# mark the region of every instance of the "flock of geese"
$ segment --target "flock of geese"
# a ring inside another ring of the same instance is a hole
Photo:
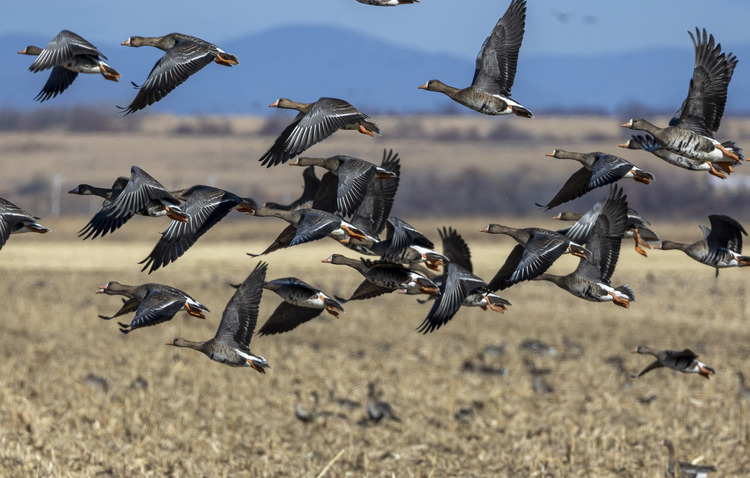
[[[518,243],[489,283],[474,274],[468,245],[454,228],[441,228],[442,253],[426,235],[390,213],[399,184],[401,164],[398,153],[385,150],[380,165],[345,155],[323,158],[301,157],[301,153],[340,130],[353,130],[369,136],[382,134],[379,127],[365,114],[344,100],[324,97],[309,104],[280,98],[269,106],[299,111],[259,160],[267,168],[286,162],[303,167],[304,194],[291,204],[261,203],[225,190],[200,184],[171,192],[141,168],[132,166],[129,177],[118,177],[110,188],[79,184],[70,194],[102,196],[104,203],[79,233],[84,240],[112,234],[136,214],[152,217],[167,216],[172,220],[142,264],[148,274],[179,259],[201,236],[233,210],[252,215],[278,217],[289,224],[262,254],[328,237],[357,253],[374,257],[373,261],[334,254],[322,262],[354,268],[364,279],[348,298],[334,297],[295,277],[266,280],[268,264],[260,261],[228,301],[215,337],[201,343],[175,337],[168,345],[197,349],[214,360],[232,366],[248,366],[264,374],[269,365],[264,357],[252,353],[249,346],[255,330],[263,289],[272,291],[284,299],[258,331],[261,336],[288,332],[326,312],[338,318],[347,302],[368,299],[394,291],[424,296],[433,306],[417,330],[427,334],[448,323],[463,306],[480,307],[502,313],[512,304],[497,293],[526,280],[546,280],[582,299],[628,307],[636,296],[628,285],[611,285],[623,238],[634,238],[636,250],[645,257],[645,248],[678,249],[694,259],[715,269],[750,265],[750,257],[742,255],[743,226],[727,215],[709,215],[710,229],[701,225],[705,237],[689,245],[660,239],[644,218],[628,207],[627,198],[616,182],[627,177],[648,186],[655,176],[618,156],[599,152],[580,153],[556,149],[547,156],[581,163],[553,198],[540,206],[549,210],[606,185],[609,193],[585,213],[561,212],[556,219],[576,221],[572,226],[557,231],[489,224],[481,231],[510,236]],[[688,32],[695,48],[695,64],[686,99],[666,128],[635,117],[621,126],[642,132],[619,147],[647,151],[677,167],[725,178],[744,160],[741,149],[734,141],[714,139],[724,112],[728,86],[738,60],[724,51],[711,35],[696,28],[695,34]],[[510,97],[525,28],[526,0],[513,0],[480,49],[471,86],[455,88],[433,78],[418,88],[442,93],[478,113],[533,118],[533,112]],[[123,113],[132,114],[155,103],[208,64],[238,65],[239,58],[204,40],[177,32],[158,37],[131,37],[121,44],[129,47],[151,46],[165,51]],[[98,74],[116,82],[122,75],[106,62],[104,54],[79,35],[63,29],[45,48],[29,46],[18,53],[36,56],[29,69],[34,73],[52,69],[36,100],[48,101],[69,88],[79,73]],[[133,286],[111,281],[96,292],[126,297],[121,309],[105,320],[135,312],[130,323],[120,323],[122,333],[168,321],[180,310],[201,318],[208,308],[179,289],[154,282]],[[716,371],[698,360],[693,351],[655,350],[639,345],[633,352],[653,355],[656,359],[634,378],[660,367],[708,377]],[[0,197],[0,248],[13,232],[50,232],[34,216]],[[578,267],[565,277],[546,273],[552,264],[566,252],[579,257]],[[417,0],[357,0],[370,5],[393,6]],[[695,471],[680,462],[683,476],[698,476],[710,470]],[[670,454],[669,473],[674,474],[673,443],[664,440]],[[325,171],[319,179],[315,168]]]

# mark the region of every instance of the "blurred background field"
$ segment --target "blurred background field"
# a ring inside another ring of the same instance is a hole
[[[398,293],[348,304],[340,320],[323,316],[284,335],[254,338],[250,347],[272,365],[267,375],[222,366],[193,351],[164,346],[174,336],[203,341],[213,336],[234,284],[244,279],[258,261],[244,254],[263,250],[284,227],[283,221],[231,213],[176,262],[147,276],[136,263],[147,256],[167,221],[137,217],[111,236],[84,242],[75,236],[102,201],[64,194],[80,182],[105,186],[137,164],[172,189],[206,182],[261,201],[289,201],[301,192],[301,169],[283,165],[266,170],[256,162],[278,131],[266,119],[146,116],[131,131],[68,131],[63,127],[0,133],[0,150],[5,164],[0,195],[41,216],[51,234],[12,236],[0,253],[0,296],[4,301],[0,330],[0,476],[313,476],[506,476],[663,476],[667,450],[656,445],[663,437],[674,440],[679,460],[716,464],[722,477],[750,474],[748,400],[739,398],[736,371],[750,372],[746,270],[723,270],[720,275],[676,251],[652,251],[643,259],[624,241],[613,283],[631,285],[638,299],[627,309],[582,301],[548,283],[522,283],[500,294],[514,304],[504,315],[464,308],[444,327],[426,336],[415,331],[430,308]],[[373,139],[342,131],[308,151],[308,155],[350,154],[378,163],[385,147],[402,155],[402,181],[393,211],[439,243],[435,228],[453,225],[470,244],[476,273],[489,281],[513,246],[511,238],[478,233],[487,222],[554,228],[560,225],[532,203],[548,201],[578,164],[545,157],[553,148],[617,153],[657,175],[655,184],[622,183],[631,202],[662,237],[685,242],[698,240],[709,213],[729,214],[748,226],[744,165],[725,181],[671,167],[646,154],[616,148],[629,134],[618,125],[629,118],[555,117],[528,122],[466,117],[392,117],[378,120],[386,135]],[[162,282],[183,289],[212,310],[204,322],[179,313],[171,322],[122,335],[115,324],[96,317],[119,309],[120,298],[94,294],[96,288],[111,279],[125,283]],[[331,293],[348,296],[362,279],[354,270],[319,263],[333,252],[355,255],[326,239],[263,256],[269,263],[268,279],[294,275]],[[711,380],[659,370],[634,381],[625,375],[647,366],[651,358],[628,353],[638,344],[677,349],[689,347],[718,372]],[[345,409],[335,400],[344,397],[364,405],[369,381],[373,381],[402,422],[361,423],[365,408]],[[299,390],[307,407],[313,390],[321,396],[318,410],[334,413],[305,425],[294,416],[295,390]],[[721,135],[747,145],[750,122],[728,117]],[[536,392],[527,364],[551,370],[541,377],[554,391]],[[560,209],[583,210],[606,194],[604,189]],[[265,293],[259,326],[280,301],[276,295]],[[522,346],[528,340],[554,346],[554,353],[535,352]],[[576,260],[566,257],[552,271],[563,274],[575,268]]]

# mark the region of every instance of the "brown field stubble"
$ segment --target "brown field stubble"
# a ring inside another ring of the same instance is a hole
[[[514,304],[504,315],[465,309],[439,331],[425,336],[414,331],[429,310],[411,297],[394,294],[366,301],[348,303],[341,319],[323,317],[284,335],[254,338],[251,350],[267,358],[272,367],[264,377],[251,370],[222,366],[193,351],[170,348],[163,343],[177,335],[200,341],[212,337],[232,290],[227,284],[241,281],[258,262],[243,253],[261,250],[281,222],[239,240],[217,233],[202,239],[179,261],[146,277],[136,264],[153,246],[146,240],[70,241],[81,220],[52,222],[53,235],[13,237],[2,251],[0,293],[4,300],[1,331],[0,474],[10,476],[224,476],[316,476],[330,464],[326,476],[660,476],[666,462],[665,450],[655,444],[666,436],[677,442],[679,458],[717,464],[724,476],[740,476],[749,472],[747,401],[738,400],[734,370],[750,370],[747,291],[742,270],[725,270],[714,280],[713,271],[676,252],[649,251],[649,259],[638,256],[626,241],[614,282],[632,285],[638,297],[629,310],[581,301],[549,284],[521,283],[502,294]],[[115,323],[98,319],[97,314],[112,314],[120,305],[119,298],[93,294],[97,286],[111,279],[130,284],[153,281],[179,286],[212,309],[205,322],[179,313],[171,322],[121,335]],[[339,246],[328,239],[268,255],[269,278],[295,275],[339,295],[350,294],[361,278],[354,270],[319,263]],[[638,343],[665,348],[691,347],[719,373],[711,380],[661,370],[632,381],[606,361],[618,356],[630,372],[646,366],[648,358],[628,353]],[[450,221],[467,237],[479,275],[490,278],[511,248],[510,238],[475,233],[488,219]],[[347,410],[328,400],[329,393],[365,404],[367,381],[374,381],[403,421],[361,425],[364,409]],[[294,390],[321,395],[320,409],[335,414],[305,425],[294,417]],[[552,372],[543,378],[555,388],[553,394],[537,395],[523,363],[524,356]],[[506,344],[504,352],[485,352],[482,364],[508,371],[497,376],[462,370],[486,348]],[[541,356],[520,349],[521,342],[531,338],[556,346],[557,354]],[[279,302],[275,294],[265,293],[261,307],[261,324]],[[428,233],[444,223],[415,219],[412,223]],[[688,240],[696,231],[676,226],[667,230]],[[554,268],[561,273],[575,267],[575,260],[566,258]],[[143,223],[129,225],[155,235],[161,226]],[[636,401],[651,394],[657,398],[648,405]],[[454,417],[461,408],[470,415],[462,421]]]
[[[676,251],[649,251],[648,259],[638,256],[626,240],[613,283],[631,285],[638,300],[628,309],[582,301],[548,283],[522,283],[501,294],[514,304],[504,315],[473,309],[462,309],[452,321],[427,337],[414,332],[430,308],[397,293],[348,305],[340,320],[325,316],[284,335],[253,338],[252,351],[267,358],[272,368],[264,375],[215,363],[199,353],[163,345],[175,335],[198,341],[212,337],[233,290],[228,284],[242,281],[258,261],[244,254],[261,251],[285,225],[281,221],[232,215],[237,219],[221,221],[176,262],[147,277],[136,263],[149,253],[167,221],[136,217],[111,237],[83,242],[74,235],[89,217],[42,218],[52,234],[13,236],[0,253],[0,296],[4,301],[0,326],[0,476],[319,476],[529,476],[661,476],[666,465],[666,449],[655,445],[665,437],[675,442],[679,459],[715,464],[723,477],[750,474],[748,402],[737,398],[736,370],[750,372],[746,270],[724,270],[716,280],[713,271]],[[63,192],[81,182],[106,186],[136,163],[172,188],[207,182],[262,201],[292,199],[300,191],[299,170],[287,167],[261,168],[256,161],[274,138],[252,136],[260,124],[238,118],[233,135],[215,137],[166,135],[174,120],[151,116],[154,126],[137,135],[75,134],[53,132],[0,134],[4,167],[0,190],[11,201],[18,184],[62,173]],[[537,142],[425,141],[412,137],[393,141],[342,132],[311,149],[310,155],[348,154],[378,161],[384,147],[397,149],[405,159],[404,178],[420,174],[420,168],[437,166],[439,174],[448,175],[467,164],[567,177],[576,167],[543,156],[554,148],[618,153],[653,171],[662,182],[670,167],[642,153],[620,150],[614,145],[628,136],[614,119],[542,119],[511,124],[520,131],[545,131]],[[95,294],[96,287],[110,280],[133,284],[154,281],[182,288],[212,310],[205,322],[179,313],[171,322],[121,335],[115,322],[96,318],[117,311],[120,298]],[[269,254],[269,279],[293,275],[335,294],[348,296],[362,279],[353,269],[319,263],[332,252],[349,252],[329,240]],[[489,281],[512,247],[512,239],[477,233],[486,222],[557,227],[543,212],[533,218],[503,218],[500,206],[497,217],[438,220],[419,217],[405,218],[436,241],[435,227],[454,224],[470,244],[476,272]],[[628,353],[639,343],[658,348],[693,348],[718,374],[710,380],[659,370],[633,381],[611,364],[620,360],[631,373],[647,365],[649,358]],[[348,410],[329,400],[329,393],[365,404],[368,380],[375,382],[402,421],[360,426],[364,408]],[[499,123],[473,118],[422,118],[418,127],[431,133],[465,128],[481,133]],[[307,425],[294,418],[295,389],[307,400],[313,390],[321,396],[320,410],[334,413]],[[663,237],[690,243],[700,237],[696,224],[652,224]],[[545,395],[535,393],[523,360],[552,371],[543,377],[555,390]],[[556,355],[536,355],[520,347],[529,338],[556,346]],[[92,213],[101,201],[63,194],[62,212],[89,203]],[[726,121],[722,136],[743,142],[746,121]],[[413,117],[378,120],[385,132],[413,128]],[[259,326],[280,301],[266,292],[261,307]],[[24,208],[40,214],[49,206],[49,197],[37,197]],[[495,375],[466,370],[467,362],[507,372]],[[553,268],[559,274],[572,270],[577,262],[568,256]],[[579,137],[583,131],[604,136],[596,141]],[[544,191],[539,200],[548,199],[554,191]]]

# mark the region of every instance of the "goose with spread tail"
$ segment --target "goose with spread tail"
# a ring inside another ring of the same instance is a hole
[[[237,57],[224,51],[217,46],[199,38],[176,32],[157,37],[151,37],[131,36],[120,45],[132,47],[152,46],[166,52],[155,64],[144,83],[140,86],[133,83],[134,87],[138,89],[138,93],[129,106],[121,108],[127,115],[145,108],[162,99],[191,76],[212,62],[229,67],[240,64]]]
[[[35,73],[52,68],[52,72],[42,89],[34,99],[43,102],[55,97],[65,91],[74,81],[79,73],[90,74],[100,74],[107,80],[117,82],[121,74],[105,62],[107,58],[92,44],[80,36],[68,30],[63,30],[43,48],[30,45],[17,53],[37,57],[28,70]]]
[[[526,118],[533,118],[532,112],[510,97],[511,91],[515,78],[519,51],[522,43],[525,28],[526,0],[513,0],[504,15],[497,23],[485,41],[476,59],[476,66],[473,80],[471,86],[461,89],[449,86],[436,79],[430,80],[418,88],[443,93],[458,103],[483,114],[492,115],[502,115],[513,114]]]
[[[200,351],[213,360],[231,366],[239,367],[246,366],[250,367],[265,375],[265,368],[270,368],[265,358],[252,353],[249,346],[257,322],[264,281],[268,263],[260,262],[245,280],[238,287],[223,312],[221,321],[215,336],[207,341],[203,342],[196,342],[180,338],[175,338],[166,345],[191,348]]]

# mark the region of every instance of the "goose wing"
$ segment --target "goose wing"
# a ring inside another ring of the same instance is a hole
[[[259,305],[261,300],[264,282],[268,264],[264,262],[259,262],[249,276],[240,284],[225,308],[217,331],[214,340],[231,347],[247,350],[256,326],[259,312]]]
[[[186,215],[190,218],[188,222],[172,220],[147,258],[139,263],[145,263],[141,271],[148,269],[150,273],[176,260],[184,254],[198,239],[223,218],[243,200],[232,193],[220,189],[207,186],[194,186],[186,201],[183,209]]]
[[[143,84],[139,86],[134,84],[138,91],[137,95],[128,107],[122,108],[126,115],[142,109],[160,100],[198,71],[212,62],[216,56],[216,52],[207,46],[206,42],[199,42],[186,38],[178,38],[174,46],[168,49],[164,55],[157,61]]]
[[[321,98],[313,104],[309,112],[305,113],[300,112],[289,125],[281,133],[270,148],[259,160],[264,165],[268,167],[284,163],[326,138],[342,127],[369,118],[346,101],[333,98]]]
[[[526,4],[525,0],[514,0],[486,39],[476,59],[476,66],[472,86],[476,89],[492,95],[501,95],[509,98],[516,73],[518,56],[523,38],[525,26]]]
[[[284,301],[279,304],[272,314],[258,331],[258,335],[271,335],[290,331],[302,324],[309,321],[318,316],[322,313],[324,309],[305,307],[292,304]]]
[[[35,73],[41,71],[58,66],[62,66],[77,56],[82,55],[89,56],[95,59],[101,58],[106,60],[106,57],[92,44],[80,36],[68,30],[62,30],[56,37],[52,39],[37,57],[34,62],[30,65],[29,70]]]

